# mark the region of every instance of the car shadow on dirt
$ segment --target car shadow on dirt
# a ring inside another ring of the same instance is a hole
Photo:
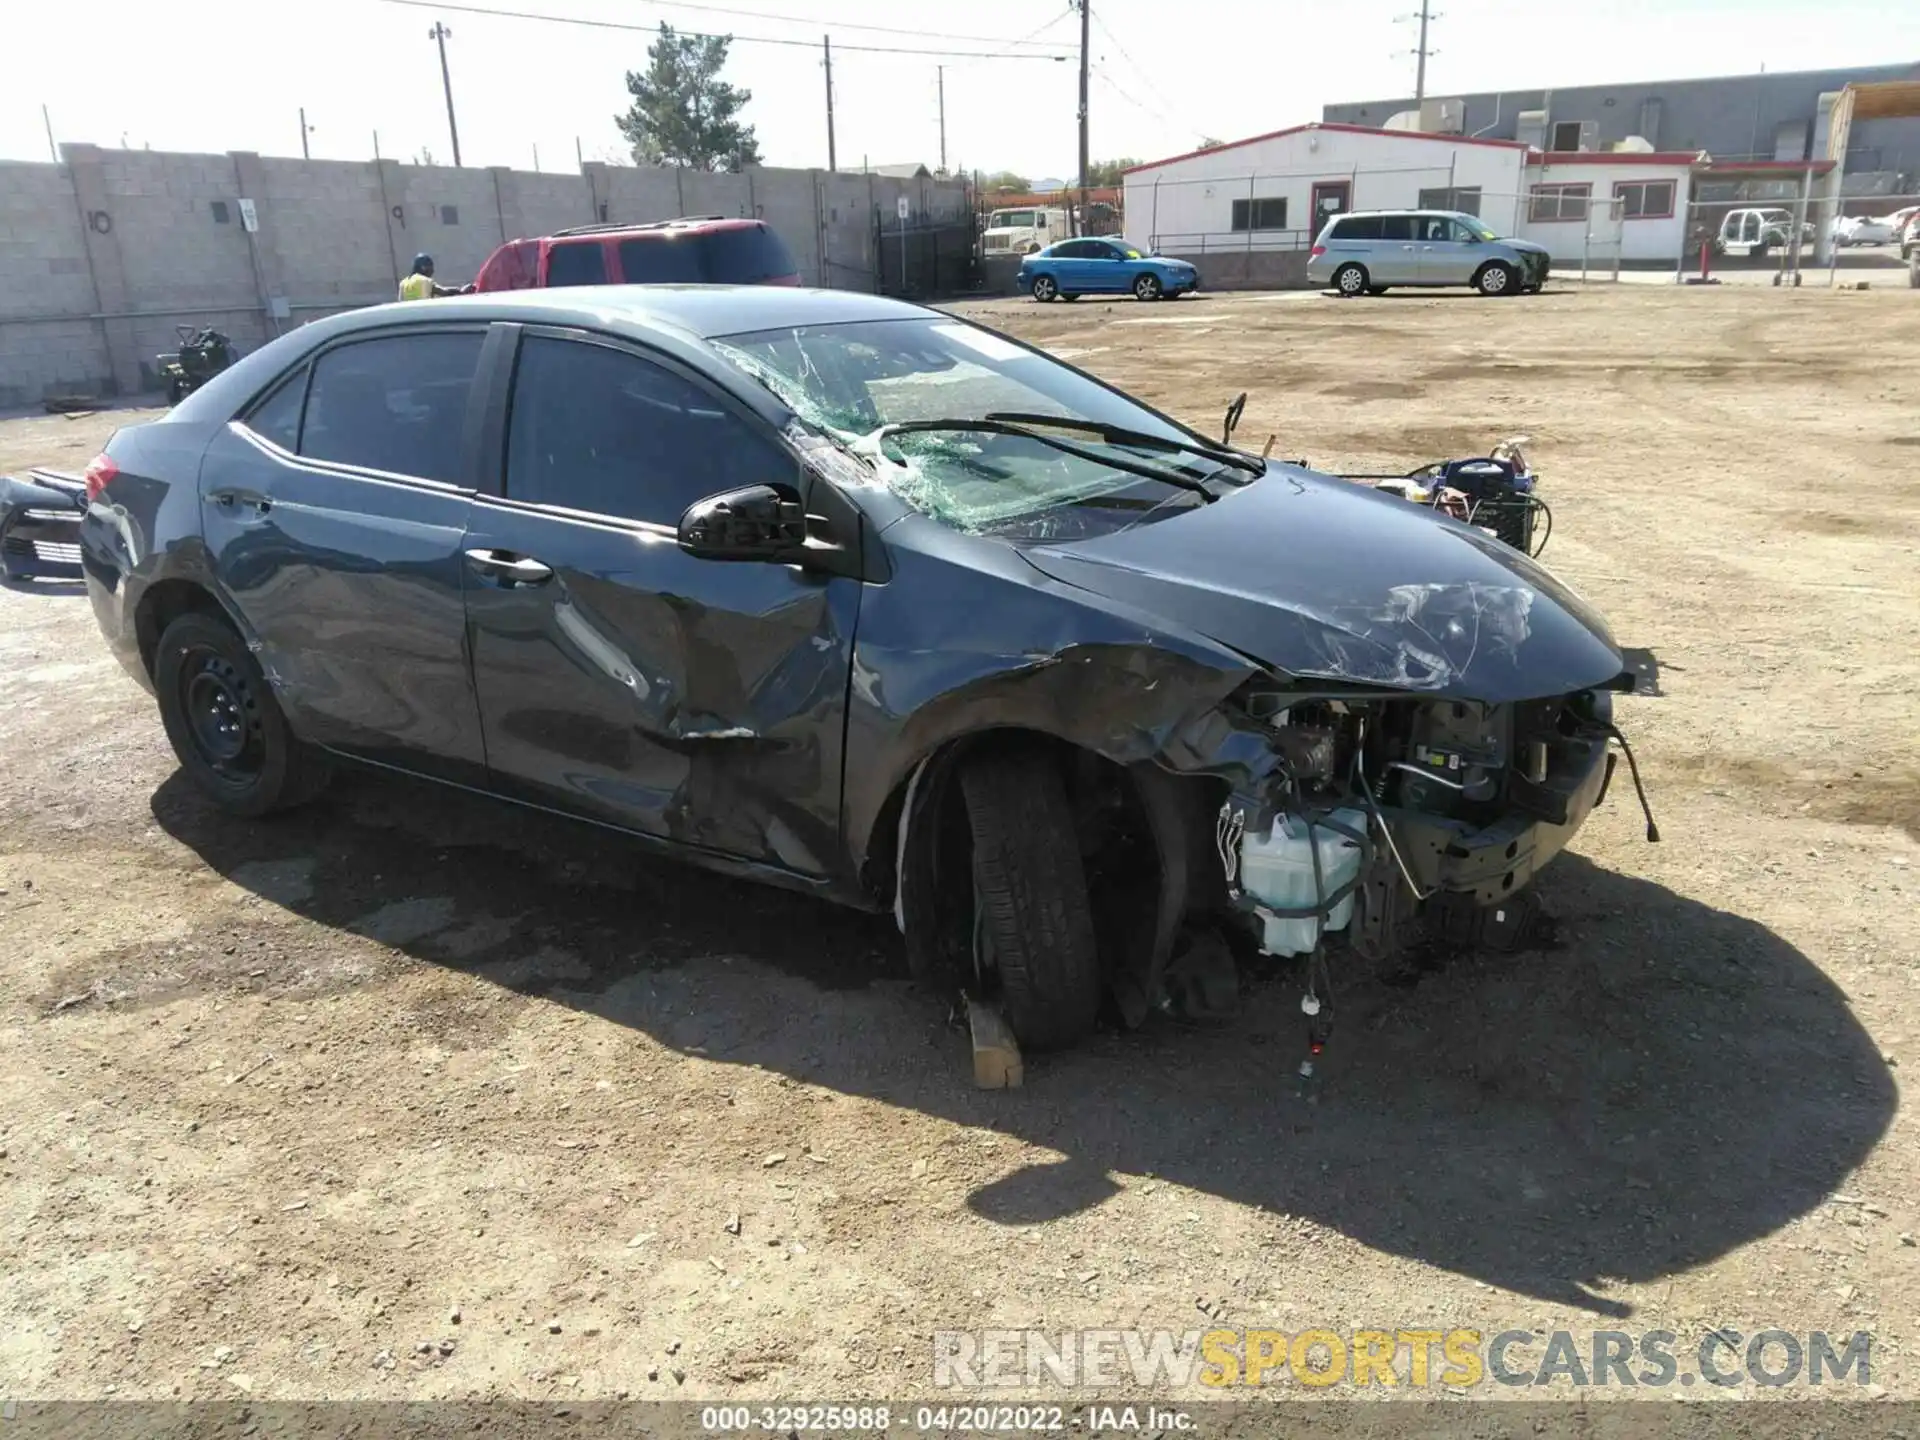
[[[891,920],[664,862],[607,833],[423,785],[348,775],[311,808],[268,822],[238,822],[212,811],[177,774],[152,797],[156,821],[224,876],[321,925],[375,936],[413,956],[631,1027],[670,1047],[1017,1137],[1065,1158],[978,1179],[965,1202],[977,1215],[1013,1227],[1097,1207],[1120,1188],[1112,1175],[1151,1176],[1275,1214],[1306,1217],[1364,1244],[1528,1295],[1620,1316],[1630,1308],[1601,1294],[1615,1282],[1646,1283],[1703,1264],[1814,1209],[1860,1164],[1889,1125],[1897,1096],[1888,1067],[1837,987],[1801,952],[1762,925],[1570,854],[1541,882],[1562,940],[1554,951],[1463,959],[1402,986],[1346,976],[1317,1096],[1300,1095],[1294,1073],[1305,1049],[1296,972],[1280,966],[1250,983],[1240,1019],[1220,1028],[1186,1028],[1166,1019],[1031,1062],[1022,1092],[971,1089],[966,1046],[947,1001],[908,984]]]

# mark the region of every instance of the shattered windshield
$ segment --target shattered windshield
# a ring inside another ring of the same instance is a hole
[[[1016,414],[1033,423],[1046,416],[1095,422],[1192,447],[1195,438],[1161,417],[1043,355],[956,319],[926,318],[799,327],[718,338],[716,348],[779,395],[805,421],[869,460],[879,478],[917,510],[958,530],[1041,540],[1110,532],[1163,509],[1167,514],[1205,501],[1188,488],[1117,469],[1089,456],[1069,454],[1029,436],[950,429],[875,437],[882,427],[918,421],[950,421]],[[1177,479],[1208,479],[1225,467],[1206,456],[1169,455],[1165,449],[1077,434],[1073,442],[1083,450],[1174,472]]]

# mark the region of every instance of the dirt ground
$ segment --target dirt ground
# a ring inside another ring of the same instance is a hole
[[[1641,1331],[1873,1331],[1873,1394],[1920,1399],[1920,1148],[1899,1082],[1920,1057],[1920,421],[1920,294],[1616,286],[1513,299],[1219,295],[1164,305],[988,302],[967,308],[1211,429],[1234,394],[1249,392],[1241,439],[1330,467],[1398,469],[1525,432],[1556,519],[1546,562],[1605,611],[1647,682],[1620,706],[1664,839],[1650,846],[1626,776],[1542,883],[1564,942],[1557,950],[1460,962],[1403,985],[1350,976],[1317,1105],[1297,1096],[1298,977],[1284,966],[1250,977],[1244,1016],[1222,1029],[1154,1025],[1030,1064],[1023,1091],[979,1093],[945,1004],[911,987],[891,923],[651,861],[601,834],[413,784],[350,776],[308,811],[252,825],[218,817],[178,777],[151,702],[110,661],[76,587],[0,590],[0,1392],[17,1397],[890,1397],[931,1394],[931,1333],[970,1327],[1412,1326]],[[0,469],[42,461],[78,470],[121,416],[0,423]]]

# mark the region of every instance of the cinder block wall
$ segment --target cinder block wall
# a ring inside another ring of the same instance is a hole
[[[51,394],[131,395],[155,388],[154,358],[177,347],[176,325],[215,325],[246,351],[327,312],[390,300],[416,252],[430,252],[444,281],[469,279],[501,241],[604,220],[642,222],[698,213],[762,217],[787,241],[807,283],[869,291],[876,283],[875,217],[892,219],[898,195],[908,195],[915,215],[951,219],[966,213],[962,184],[771,168],[735,175],[587,163],[579,175],[530,173],[503,168],[424,167],[392,161],[305,161],[238,152],[203,154],[118,150],[70,143],[60,165],[0,162],[0,408],[28,406]],[[251,200],[259,228],[246,230],[239,201]]]

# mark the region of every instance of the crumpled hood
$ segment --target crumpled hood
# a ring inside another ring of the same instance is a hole
[[[1288,674],[1496,703],[1561,694],[1614,682],[1626,668],[1606,623],[1587,603],[1539,564],[1489,535],[1368,487],[1295,467],[1269,464],[1267,476],[1204,507],[1098,539],[1025,548],[1028,562],[1053,579],[1167,618]]]
[[[1547,255],[1551,253],[1547,247],[1536,242],[1514,238],[1505,238],[1497,242],[1517,252]]]

